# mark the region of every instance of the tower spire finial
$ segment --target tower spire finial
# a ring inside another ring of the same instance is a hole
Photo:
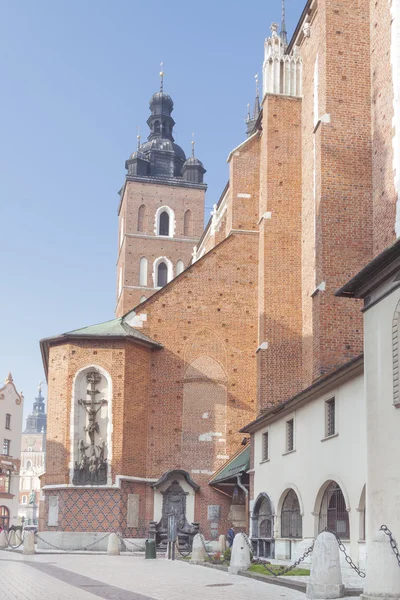
[[[282,0],[282,14],[281,31],[280,35],[282,42],[286,48],[287,44],[287,35],[285,19],[285,0]]]
[[[160,91],[162,94],[163,90],[163,84],[164,72],[163,67],[164,63],[162,61],[160,64]]]
[[[256,98],[259,98],[259,76],[257,72],[254,77],[255,78],[256,90]]]
[[[137,150],[141,149],[140,148],[140,129],[138,125],[137,127]]]
[[[192,143],[191,141],[192,149],[192,157],[196,156],[195,155],[195,141],[194,137],[195,135],[193,131],[192,136]]]

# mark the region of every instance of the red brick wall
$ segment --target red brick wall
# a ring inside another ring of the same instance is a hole
[[[301,283],[301,100],[289,97],[269,95],[265,99],[263,106],[263,126],[261,158],[263,166],[260,185],[259,304],[259,343],[268,342],[268,349],[258,351],[258,391],[259,409],[281,402],[300,390],[302,386],[302,320]],[[270,218],[261,218],[267,211],[271,213]]]
[[[373,168],[373,205],[374,227],[374,255],[378,254],[395,241],[396,195],[394,186],[393,155],[392,139],[393,135],[393,92],[392,69],[390,57],[391,34],[390,36],[391,24],[390,3],[385,0],[373,0],[371,4],[371,20],[370,24],[371,38],[372,118]]]

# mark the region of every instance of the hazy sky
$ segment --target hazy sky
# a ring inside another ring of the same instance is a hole
[[[44,378],[38,340],[114,317],[118,191],[124,182],[124,162],[136,146],[136,126],[140,126],[143,141],[147,136],[148,101],[159,86],[160,61],[164,61],[165,91],[174,98],[175,139],[189,154],[192,131],[196,135],[196,154],[207,168],[206,216],[218,199],[229,176],[226,161],[229,151],[246,138],[244,120],[247,102],[254,102],[254,74],[261,71],[264,38],[269,35],[271,21],[280,21],[281,0],[204,0],[200,2],[116,0],[0,0],[0,216],[1,220],[0,361],[0,382],[11,370],[17,388],[25,394],[25,412],[31,408],[39,380]],[[290,38],[306,0],[286,0],[287,26]]]

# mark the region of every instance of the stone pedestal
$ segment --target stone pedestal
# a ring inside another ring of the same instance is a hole
[[[26,532],[25,534],[22,554],[25,555],[31,555],[35,554],[35,537],[33,532]]]
[[[338,545],[336,538],[332,533],[326,532],[322,532],[317,538],[312,555],[310,579],[306,591],[306,597],[312,599],[331,599],[342,598],[344,595],[344,586],[342,582],[342,578]]]
[[[238,533],[235,537],[233,542],[229,572],[231,574],[237,574],[239,570],[247,570],[251,563],[250,550],[247,543],[243,533]]]
[[[6,548],[8,544],[7,543],[6,535],[4,530],[0,532],[0,548]]]
[[[370,543],[368,548],[367,567],[367,574],[365,582],[364,592],[361,598],[364,600],[400,600],[400,570],[396,558],[390,545],[389,538],[383,531],[379,531],[373,538]]]
[[[108,540],[107,553],[109,555],[120,555],[119,545],[119,541],[118,537],[115,533],[111,533],[109,536]]]
[[[204,562],[206,555],[206,554],[203,542],[200,534],[196,534],[194,537],[193,541],[191,559],[190,563]]]
[[[226,536],[222,534],[219,537],[219,542],[220,552],[224,553],[227,547],[226,542]]]

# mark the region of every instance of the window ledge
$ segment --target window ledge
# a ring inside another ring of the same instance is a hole
[[[287,451],[282,454],[282,456],[285,456],[292,453],[296,452],[296,449],[292,449],[292,450]]]
[[[336,433],[329,436],[324,437],[326,438],[321,439],[321,442],[324,442],[331,439],[339,436],[339,433]]]
[[[261,463],[258,464],[263,464],[271,461],[270,460],[269,458],[267,459],[265,459],[259,462]]]
[[[365,544],[366,542],[366,540],[364,539],[359,539],[358,542],[358,544]]]

